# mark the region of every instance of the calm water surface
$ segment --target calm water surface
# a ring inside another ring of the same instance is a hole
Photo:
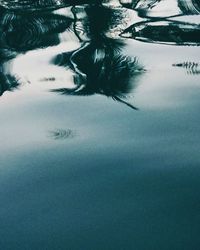
[[[0,249],[42,249],[131,250],[194,250],[199,249],[200,215],[200,117],[199,113],[200,101],[200,4],[198,0],[145,0],[98,1],[41,1],[1,1],[0,4],[0,141]]]

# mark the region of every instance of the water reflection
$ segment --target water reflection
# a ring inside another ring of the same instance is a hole
[[[82,14],[86,20],[82,20],[82,30],[79,25],[74,24],[77,29],[76,32],[81,40],[82,41],[89,39],[89,42],[83,42],[81,48],[71,53],[64,53],[56,57],[54,61],[56,65],[67,66],[73,70],[75,74],[74,80],[76,87],[72,89],[65,88],[53,90],[56,92],[60,92],[67,95],[86,95],[101,94],[110,97],[135,109],[135,107],[124,100],[129,92],[130,92],[135,85],[137,77],[145,70],[138,62],[137,58],[133,58],[121,54],[121,51],[124,45],[123,42],[118,39],[114,39],[107,36],[110,27],[117,25],[119,21],[119,13],[110,10],[102,6],[98,7],[94,6],[95,7],[89,7],[82,9],[85,15]],[[80,7],[77,12],[80,16]],[[73,12],[77,11],[75,8]]]
[[[71,1],[65,0],[35,0],[27,0],[23,1],[19,0],[1,0],[0,3],[0,5],[11,10],[21,10],[19,11],[28,10],[34,10],[47,8],[48,9],[52,9],[59,8],[63,7],[68,6]]]
[[[135,10],[145,10],[147,11],[151,9],[158,4],[161,0],[120,0],[121,5]]]
[[[121,35],[122,37],[131,38],[142,41],[146,42],[155,43],[173,44],[178,45],[193,45],[197,46],[200,45],[200,26],[196,24],[192,24],[178,21],[160,21],[152,22],[148,21],[146,22],[136,23],[124,31]]]
[[[200,8],[199,1],[193,0],[189,0],[185,1],[181,0],[175,1],[175,0],[170,3],[171,8],[168,8],[167,1],[163,0],[155,1],[152,0],[148,1],[137,1],[121,0],[122,4],[127,7],[133,9],[137,11],[139,16],[148,19],[140,22],[136,22],[124,31],[120,35],[125,38],[129,38],[145,42],[153,43],[157,43],[179,45],[199,45],[200,41],[200,30],[199,19],[191,21],[185,21],[177,19],[188,15],[198,15]],[[177,7],[172,8],[173,5]]]
[[[154,15],[154,10],[163,6],[167,8],[166,0],[120,0],[121,7],[115,5],[109,4],[109,1],[95,1],[88,3],[88,1],[58,1],[54,0],[46,1],[32,1],[0,1],[1,8],[0,27],[1,34],[0,43],[0,54],[1,94],[7,90],[11,90],[20,84],[19,78],[9,71],[9,62],[20,54],[24,54],[30,50],[43,49],[58,45],[62,42],[61,35],[68,30],[74,35],[72,39],[68,37],[72,42],[75,36],[79,43],[79,48],[74,50],[68,50],[67,46],[55,56],[52,55],[52,61],[54,65],[64,68],[73,72],[74,76],[74,88],[63,87],[57,86],[53,91],[68,95],[86,95],[101,94],[112,98],[133,108],[136,108],[126,101],[126,97],[131,93],[136,86],[140,75],[145,71],[138,58],[124,54],[125,46],[125,40],[128,38],[150,43],[155,43],[179,45],[200,45],[200,27],[198,22],[191,23],[182,20],[172,19],[172,17],[199,13],[199,3],[194,0],[182,1],[184,0],[173,1],[177,8],[172,8],[173,12],[167,12],[161,17],[158,15]],[[127,9],[131,9],[137,12],[138,15],[144,19],[140,22],[133,18],[127,21]],[[70,8],[64,8],[61,12],[53,11],[52,8],[62,8],[70,5]],[[27,12],[28,9],[39,9],[41,11]],[[56,83],[56,79],[53,75],[44,79],[53,79]],[[192,68],[194,72],[199,72],[196,66]],[[134,22],[129,28],[127,23]]]
[[[52,10],[66,7],[74,5],[89,4],[97,4],[102,2],[102,0],[57,0],[27,0],[23,1],[19,0],[0,0],[0,6],[2,6],[7,9],[17,11],[31,11],[44,10],[44,9],[48,10]]]
[[[41,48],[47,47],[59,44],[60,41],[58,36],[68,28],[69,28],[72,22],[70,18],[52,13],[23,14],[17,14],[6,12],[1,18],[1,27],[2,33],[0,43],[1,41],[1,47],[19,52],[25,52],[32,49]]]
[[[170,1],[170,7],[169,9],[168,0],[120,0],[120,2],[124,7],[132,9],[137,11],[139,15],[139,16],[144,17],[164,17],[175,15],[195,15],[200,13],[200,4],[199,0],[174,0]]]
[[[173,64],[174,67],[178,67],[182,68],[186,70],[187,74],[191,75],[195,75],[200,74],[200,64],[196,62],[192,62],[188,61],[188,62],[177,63]]]
[[[56,130],[49,131],[49,135],[48,136],[53,139],[56,140],[63,140],[70,139],[74,138],[77,134],[76,131],[75,131],[71,129],[54,129]]]
[[[199,0],[178,0],[178,5],[182,12],[182,13],[190,15],[191,14],[200,14],[200,4]]]
[[[198,75],[199,69],[198,48],[194,46],[181,46],[187,44],[198,45],[197,37],[192,35],[195,29],[198,34],[198,24],[190,22],[195,16],[179,19],[169,19],[172,13],[181,13],[172,7],[169,15],[155,12],[156,8],[172,0],[164,1],[136,1],[142,10],[141,2],[145,6],[146,12],[106,5],[84,5],[52,11],[29,12],[4,10],[0,16],[0,95],[19,86],[26,77],[32,83],[11,94],[4,95],[0,100],[1,133],[0,160],[1,173],[0,178],[0,221],[1,249],[91,249],[100,250],[105,249],[168,250],[199,249],[199,179],[200,175],[199,140],[200,133],[199,120],[199,98],[200,92]],[[141,20],[144,25],[135,37],[119,37],[131,24],[137,27],[142,26]],[[123,104],[129,105],[129,97],[133,91],[135,97],[130,101],[142,111],[134,112]],[[148,43],[134,41],[139,38],[148,39]],[[31,2],[17,0],[12,5]],[[111,98],[123,103],[120,107]],[[127,22],[127,11],[131,17]],[[49,93],[49,89],[54,89],[55,93]],[[169,45],[163,46],[156,43],[164,43]],[[93,94],[104,95],[100,97]],[[146,74],[144,68],[148,70]]]
[[[131,91],[134,86],[134,81],[136,82],[137,77],[144,71],[142,67],[138,63],[136,58],[133,59],[127,56],[123,56],[116,52],[110,47],[106,47],[104,43],[101,48],[96,47],[96,44],[91,43],[84,46],[79,50],[75,52],[68,58],[68,54],[59,55],[65,62],[59,61],[59,64],[63,65],[64,63],[65,67],[68,62],[76,74],[74,80],[76,87],[72,89],[68,88],[55,89],[53,91],[68,95],[88,95],[99,94],[111,97],[115,100],[125,104],[132,108],[136,109],[134,106],[128,103],[124,100]],[[58,58],[54,59],[57,63]]]
[[[20,83],[19,82],[16,78],[17,77],[12,76],[8,74],[8,75],[1,72],[0,73],[0,96],[6,91],[8,90],[11,91],[18,87]]]
[[[7,90],[13,90],[20,83],[15,76],[11,76],[9,72],[9,65],[5,66],[5,63],[21,54],[23,54],[28,51],[46,47],[58,45],[60,42],[59,34],[63,32],[70,27],[72,23],[72,19],[68,17],[56,14],[51,12],[47,13],[39,12],[41,13],[28,13],[30,14],[22,13],[15,13],[1,10],[0,26],[1,35],[0,40],[0,63],[1,67],[0,71],[1,75],[1,94]]]

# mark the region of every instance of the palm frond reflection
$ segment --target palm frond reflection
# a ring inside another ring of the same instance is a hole
[[[77,24],[74,25],[77,34],[82,42],[82,46],[77,50],[72,52],[68,52],[60,54],[54,58],[53,63],[59,66],[71,69],[74,73],[74,82],[75,86],[73,89],[65,88],[58,88],[51,91],[67,95],[75,95],[73,96],[100,94],[112,98],[117,101],[125,104],[134,109],[137,109],[126,101],[128,95],[136,85],[137,79],[144,71],[143,66],[139,64],[137,58],[133,57],[133,58],[122,54],[122,50],[124,46],[123,40],[117,37],[113,38],[112,30],[115,30],[115,26],[118,26],[121,13],[116,10],[114,11],[102,6],[92,6],[84,8],[82,7],[72,9],[76,18]]]
[[[71,129],[57,129],[49,131],[49,133],[48,137],[55,140],[59,140],[72,139],[77,135],[75,131]]]
[[[122,103],[126,104],[132,108],[137,109],[132,105],[125,101],[128,95],[136,85],[136,81],[138,76],[139,76],[144,72],[144,68],[139,64],[137,58],[132,58],[128,56],[121,55],[115,48],[105,47],[105,44],[98,48],[97,49],[96,44],[91,43],[86,45],[82,48],[77,51],[73,52],[70,57],[67,55],[59,55],[60,59],[68,59],[68,66],[75,72],[74,81],[76,87],[72,89],[64,88],[56,89],[51,91],[57,92],[68,95],[74,95],[78,96],[82,95],[86,96],[87,95],[99,94],[104,95]],[[59,64],[66,66],[67,62],[61,62],[60,60]],[[58,58],[55,58],[55,62],[59,63],[58,62]]]

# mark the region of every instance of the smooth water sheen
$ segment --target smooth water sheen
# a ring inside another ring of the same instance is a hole
[[[0,250],[17,249],[118,250],[199,250],[200,214],[200,117],[199,113],[200,101],[200,4],[198,0],[128,0],[114,1],[54,0],[40,1],[0,0],[0,141]]]

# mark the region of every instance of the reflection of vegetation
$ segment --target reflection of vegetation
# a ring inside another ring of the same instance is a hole
[[[133,59],[129,57],[120,55],[120,53],[115,53],[111,47],[103,47],[98,49],[95,45],[97,44],[88,44],[88,45],[77,51],[72,54],[69,61],[70,66],[72,67],[76,74],[74,79],[75,79],[76,88],[72,89],[63,88],[54,90],[55,92],[59,92],[63,94],[72,95],[84,95],[101,94],[113,98],[113,99],[126,104],[131,107],[134,108],[133,106],[125,101],[126,96],[131,90],[133,86],[133,80],[136,80],[139,75],[143,72],[143,68],[137,62],[136,58]],[[68,58],[64,54],[61,58]],[[66,64],[66,60],[64,63]]]
[[[122,6],[133,9],[138,10],[144,10],[148,11],[148,10],[153,8],[156,4],[160,2],[162,0],[120,0],[120,2],[122,5]]]
[[[74,80],[76,87],[72,89],[62,88],[53,91],[68,95],[84,95],[101,94],[110,97],[135,109],[135,107],[125,101],[128,93],[130,92],[134,85],[134,80],[144,71],[137,61],[137,59],[122,55],[121,52],[122,47],[124,46],[122,42],[117,39],[108,38],[106,35],[110,27],[117,25],[116,22],[119,22],[118,13],[114,12],[104,7],[91,6],[84,9],[86,15],[80,32],[80,27],[77,33],[85,33],[82,37],[86,37],[90,39],[88,42],[84,42],[81,48],[71,53],[64,53],[55,58],[54,63],[61,66],[69,67],[74,71],[75,75]]]
[[[165,20],[167,21],[159,21],[151,22],[149,21],[145,22],[137,23],[131,26],[127,29],[121,34],[122,37],[131,38],[142,41],[146,42],[155,43],[174,44],[177,45],[199,45],[200,43],[200,25],[198,25],[187,23],[176,21],[169,21]]]
[[[185,62],[181,63],[177,63],[172,65],[175,67],[180,67],[185,69],[188,75],[189,74],[195,75],[200,74],[200,65],[199,63],[191,62]]]
[[[49,131],[49,137],[56,140],[60,140],[71,139],[75,137],[76,136],[76,132],[74,130],[68,129],[67,130],[63,129],[56,129],[52,131]]]
[[[42,48],[59,44],[60,40],[59,38],[59,34],[67,29],[71,25],[72,19],[59,15],[52,13],[42,13],[44,12],[36,13],[31,13],[27,14],[23,13],[14,13],[10,12],[0,9],[0,30],[1,34],[0,39],[0,94],[2,95],[4,91],[12,90],[18,86],[19,82],[14,76],[10,76],[8,73],[4,73],[3,67],[2,65],[11,59],[15,58],[19,53],[23,53],[33,49]]]
[[[6,91],[8,90],[11,91],[19,86],[19,82],[18,81],[15,77],[10,75],[4,74],[0,72],[0,96]]]
[[[140,16],[145,17],[152,17],[151,12],[152,8],[153,10],[158,4],[164,2],[161,0],[120,0],[120,2],[124,7],[136,10]],[[177,0],[177,4],[179,8],[179,14],[189,15],[192,14],[199,14],[200,12],[200,1],[198,0]]]
[[[137,11],[140,16],[149,17],[145,21],[134,24],[126,29],[126,8],[109,8],[102,4],[109,1],[81,0],[67,0],[55,1],[57,0],[17,1],[12,0],[10,1],[0,1],[0,5],[7,8],[21,11],[10,11],[0,8],[0,30],[1,34],[0,41],[0,93],[15,88],[19,83],[15,78],[4,72],[2,64],[15,57],[19,53],[24,53],[30,50],[57,45],[60,43],[60,34],[69,28],[76,35],[80,43],[80,48],[74,51],[62,53],[56,56],[52,62],[56,65],[70,69],[74,72],[74,80],[75,86],[73,89],[63,88],[58,88],[53,91],[68,95],[87,95],[100,94],[112,98],[133,108],[136,108],[128,103],[126,99],[128,95],[136,85],[137,78],[144,72],[143,67],[139,64],[137,58],[127,56],[122,53],[124,45],[123,38],[129,38],[152,43],[159,43],[179,45],[200,45],[200,28],[199,24],[190,24],[173,20],[168,20],[171,16],[163,18],[152,18],[148,14],[151,10],[161,2],[161,0],[119,0],[123,7],[131,8]],[[196,0],[177,0],[177,2],[182,14],[195,14],[199,13],[199,2]],[[48,9],[72,5],[70,18],[48,10]],[[198,72],[199,66],[189,66],[184,64],[182,67]],[[39,9],[41,11],[32,11],[24,12],[28,10]],[[121,33],[121,38],[119,39],[118,33]],[[56,79],[52,77],[48,79]]]
[[[65,7],[76,4],[76,5],[85,4],[91,4],[101,2],[101,0],[23,0],[25,1],[19,0],[0,0],[0,6],[2,6],[7,9],[11,10],[20,11],[31,11],[42,10],[46,9],[47,10],[52,10]]]
[[[63,32],[69,27],[73,20],[64,16],[58,15],[52,13],[22,14],[15,14],[7,12],[2,16],[1,28],[2,32],[0,41],[1,43],[1,47],[9,48],[10,50],[14,50],[20,52],[31,50],[31,49],[42,48],[55,45],[60,42],[59,37],[59,33]]]
[[[178,5],[181,10],[184,14],[200,14],[200,1],[198,0],[178,0]]]
[[[56,1],[58,0],[30,0],[26,1],[18,0],[2,0],[4,1],[0,1],[0,5],[6,8],[13,10],[31,10],[47,8],[53,9],[63,7],[68,5],[70,5],[66,3],[71,1],[62,0]]]
[[[149,18],[149,20],[135,23],[121,33],[121,36],[125,38],[130,38],[144,42],[155,43],[171,44],[178,45],[200,45],[200,25],[193,23],[188,23],[181,21],[173,20],[169,20],[169,18],[186,15],[193,14],[199,14],[200,8],[200,2],[197,0],[176,0],[180,11],[176,13],[178,15],[161,17],[151,15],[151,9],[158,5],[161,0],[146,0],[148,1],[140,0],[120,0],[123,5],[136,10],[141,17]]]

